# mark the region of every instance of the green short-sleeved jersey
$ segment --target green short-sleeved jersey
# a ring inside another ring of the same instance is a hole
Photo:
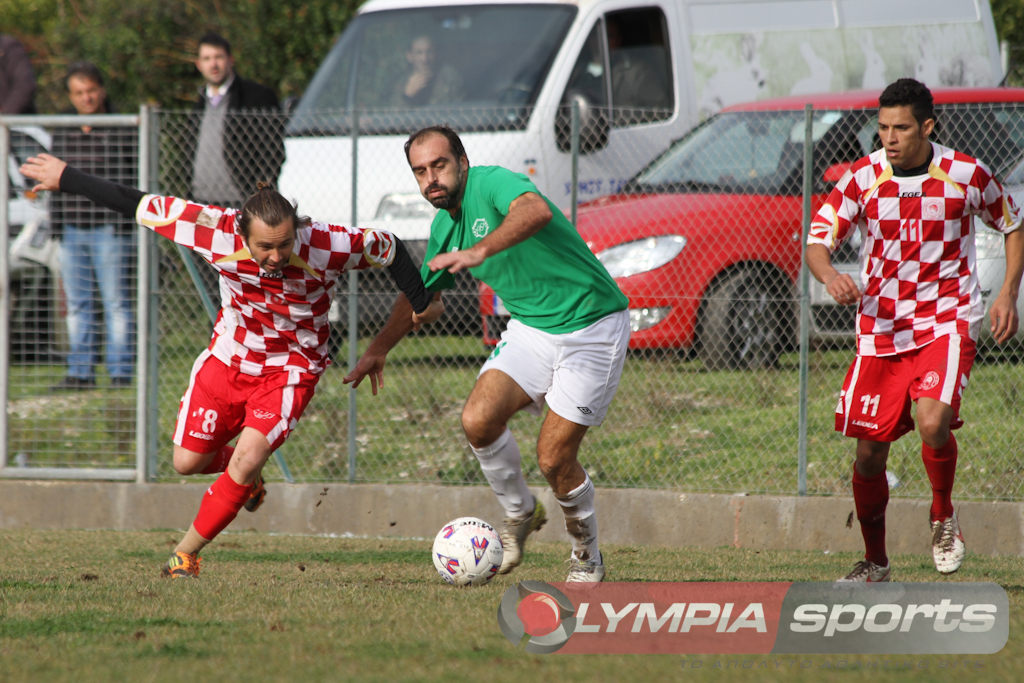
[[[628,300],[561,211],[546,198],[553,215],[552,220],[530,238],[490,257],[470,272],[491,287],[501,299],[512,317],[532,327],[551,333],[566,333],[581,329],[612,313],[627,308]],[[435,254],[470,248],[500,225],[514,199],[527,192],[540,194],[535,185],[525,176],[497,166],[483,166],[469,168],[462,204],[455,219],[445,210],[439,211],[434,219],[422,271],[423,280],[427,288],[434,291],[454,286],[453,276],[445,270],[432,272],[426,265]]]

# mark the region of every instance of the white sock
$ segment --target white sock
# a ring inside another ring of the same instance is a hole
[[[489,445],[481,448],[471,447],[479,462],[483,473],[508,517],[523,518],[533,512],[533,497],[528,488],[521,467],[521,455],[517,443],[510,430],[507,428],[496,441]]]
[[[563,497],[555,496],[563,509],[566,530],[572,538],[573,554],[577,559],[584,561],[599,558],[597,520],[595,512],[595,487],[586,472],[584,482]]]

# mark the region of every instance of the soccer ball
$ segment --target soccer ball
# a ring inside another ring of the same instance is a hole
[[[503,559],[503,548],[498,533],[489,523],[474,517],[460,517],[445,524],[435,537],[432,549],[433,564],[441,577],[448,583],[457,586],[482,585],[490,581],[497,572]]]

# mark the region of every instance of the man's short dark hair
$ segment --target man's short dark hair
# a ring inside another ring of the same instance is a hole
[[[92,81],[101,87],[104,86],[104,80],[101,70],[94,64],[87,61],[75,61],[69,65],[64,78],[65,89],[70,91],[69,82],[72,77],[84,78]]]
[[[203,45],[207,45],[223,49],[229,57],[232,53],[231,46],[228,40],[221,35],[213,31],[209,31],[202,36],[198,42],[197,49]]]
[[[410,151],[411,145],[420,139],[432,134],[437,134],[446,138],[449,144],[450,149],[455,157],[456,161],[463,157],[467,157],[462,141],[456,132],[446,125],[439,125],[423,128],[411,134],[405,143],[404,148],[407,160],[410,161]]]
[[[914,79],[908,78],[901,78],[887,86],[879,96],[879,107],[886,107],[910,106],[913,115],[918,124],[922,124],[928,119],[935,119],[935,115],[932,95],[930,91],[925,85]]]

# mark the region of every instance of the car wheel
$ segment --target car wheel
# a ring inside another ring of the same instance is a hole
[[[698,355],[708,369],[758,369],[775,367],[781,353],[791,341],[796,322],[788,283],[779,274],[767,272],[760,268],[746,267],[725,275],[712,285],[702,305],[698,338]]]

